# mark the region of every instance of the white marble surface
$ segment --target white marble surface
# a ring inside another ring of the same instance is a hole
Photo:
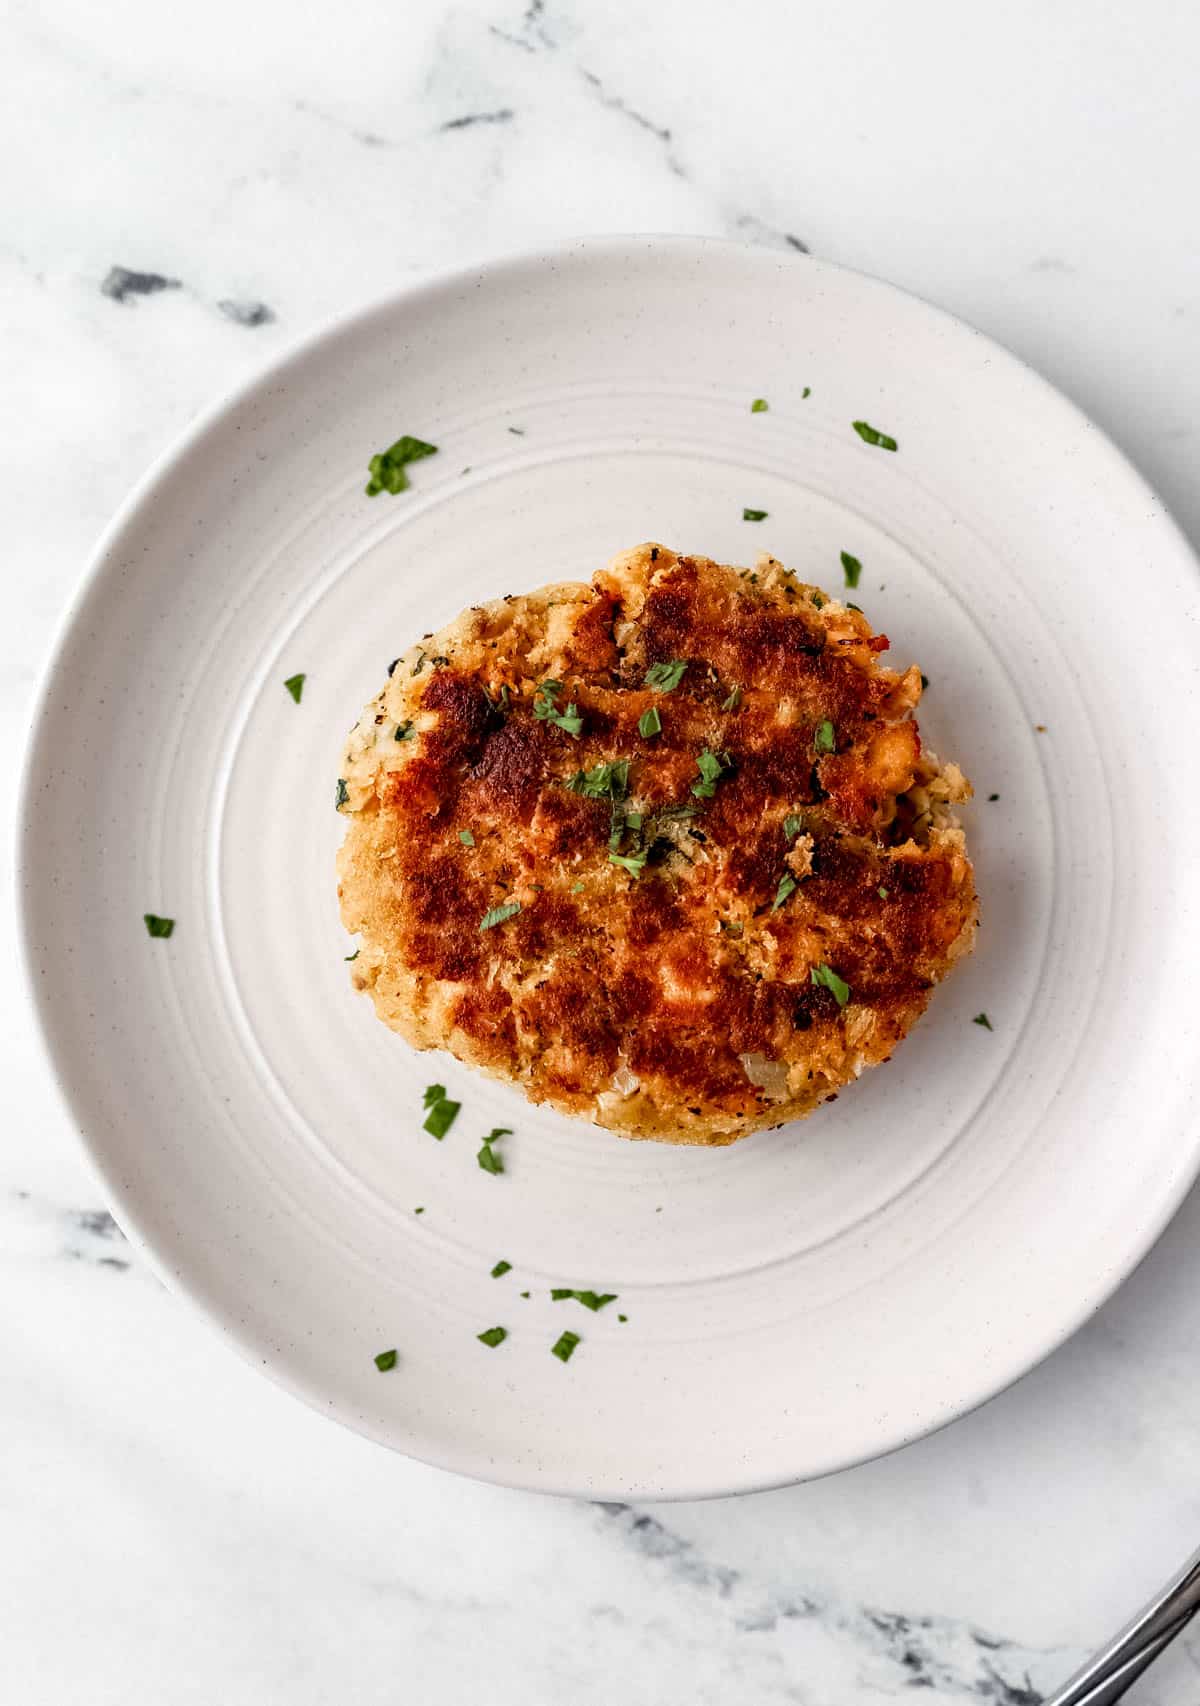
[[[1193,84],[1200,25],[1170,0],[1131,10],[1025,0],[983,13],[942,0],[705,7],[507,0],[163,6],[10,0],[0,56],[0,341],[1,721],[13,767],[37,670],[96,533],[136,476],[198,410],[299,333],[350,305],[444,264],[588,230],[705,231],[794,246],[888,277],[963,314],[1043,369],[1124,445],[1199,540],[1194,381],[1200,359],[1200,259],[1191,212],[1200,123]],[[566,1504],[474,1485],[389,1456],[307,1412],[241,1365],[134,1260],[104,1208],[52,1093],[18,984],[8,914],[0,954],[0,1262],[0,1697],[14,1706],[315,1705],[786,1702],[833,1706],[927,1686],[937,1698],[1029,1706],[1200,1541],[1199,1200],[1193,1197],[1155,1252],[1095,1322],[1016,1389],[933,1440],[828,1482],[732,1502],[633,1510]],[[1200,1694],[1200,1635],[1145,1678],[1134,1699],[1179,1706]]]

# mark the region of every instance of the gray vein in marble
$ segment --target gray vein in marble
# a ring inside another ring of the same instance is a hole
[[[133,1256],[118,1224],[107,1209],[63,1207],[32,1196],[27,1190],[12,1191],[12,1199],[24,1205],[31,1219],[42,1226],[53,1238],[53,1254],[74,1261],[119,1272],[128,1271],[133,1265]]]
[[[152,295],[167,290],[179,289],[182,281],[157,273],[136,271],[114,264],[99,286],[103,294],[118,303],[126,303],[130,297]]]
[[[986,1702],[993,1706],[1040,1706],[1047,1693],[1077,1662],[1071,1654],[1031,1649],[950,1618],[899,1613],[866,1606],[857,1607],[807,1591],[764,1594],[743,1571],[706,1560],[691,1542],[655,1517],[624,1503],[598,1504],[612,1528],[649,1567],[683,1585],[714,1596],[735,1635],[750,1642],[778,1632],[782,1624],[810,1628],[812,1639],[834,1640],[855,1669],[858,1688],[939,1690],[943,1697]],[[612,1615],[612,1607],[597,1606],[592,1615]]]
[[[469,113],[445,121],[437,127],[441,133],[463,130],[477,126],[502,125],[510,122],[516,117],[513,108],[504,107],[493,111]]]
[[[658,124],[645,114],[632,107],[621,97],[611,91],[597,75],[581,65],[578,73],[600,104],[617,113],[656,139],[664,148],[664,162],[676,177],[687,180],[688,173],[673,148],[673,134],[670,128]]]
[[[301,98],[292,102],[293,110],[303,115],[315,118],[327,125],[342,132],[364,146],[375,148],[389,148],[397,146],[396,141],[377,132],[350,124],[313,103]]]
[[[235,323],[250,328],[256,328],[273,322],[276,318],[275,312],[264,302],[253,300],[222,299],[218,301],[217,306],[220,312]]]
[[[780,228],[772,226],[752,214],[739,214],[734,216],[732,223],[735,231],[753,241],[770,246],[789,249],[802,254],[810,253],[809,246],[797,236]]]

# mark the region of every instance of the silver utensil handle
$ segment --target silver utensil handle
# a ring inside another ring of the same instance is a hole
[[[1042,1706],[1111,1706],[1188,1624],[1200,1608],[1200,1552],[1195,1553],[1140,1613],[1103,1649],[1070,1678],[1059,1691],[1046,1699]]]

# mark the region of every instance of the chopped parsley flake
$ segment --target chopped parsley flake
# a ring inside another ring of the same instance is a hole
[[[840,559],[844,572],[844,584],[851,589],[857,588],[861,576],[862,568],[861,561],[843,549],[840,553]]]
[[[825,598],[818,592],[811,593],[811,600],[815,608],[819,610],[823,608],[826,602]]]
[[[570,892],[573,894],[583,892],[585,885],[582,880],[578,880],[571,885]]]
[[[413,738],[414,724],[412,718],[398,724],[395,733],[394,737],[397,742],[403,742]]]
[[[494,1266],[491,1271],[491,1278],[499,1278],[511,1270],[512,1264],[506,1260],[500,1259]]]
[[[385,490],[394,495],[409,488],[409,482],[405,470],[407,464],[437,453],[438,447],[406,434],[384,451],[370,458],[369,469],[370,478],[365,488],[366,495],[374,496]]]
[[[729,712],[737,710],[742,702],[742,689],[740,684],[735,684],[728,696],[721,704],[722,711]]]
[[[833,994],[839,1007],[844,1007],[850,998],[851,992],[849,987],[830,966],[821,962],[818,966],[811,968],[810,975],[813,985],[826,988]]]
[[[877,891],[880,898],[885,901],[888,899],[889,891],[886,887],[880,886]]]
[[[751,405],[751,412],[754,413],[766,412],[770,406],[765,398],[756,398]]]
[[[638,722],[638,730],[641,737],[649,739],[661,733],[662,725],[660,714],[657,707],[652,706],[643,713]]]
[[[819,753],[830,754],[836,751],[836,743],[834,727],[832,721],[825,718],[817,727],[814,733],[814,749]]]
[[[335,798],[335,807],[340,810],[348,801],[349,797],[348,786],[344,778],[337,778]]]
[[[927,690],[930,685],[929,678],[922,673],[921,673],[920,678],[921,686],[923,691]]]
[[[377,1369],[382,1372],[390,1371],[397,1365],[398,1353],[394,1348],[378,1352],[373,1359]]]
[[[803,826],[802,819],[793,813],[785,817],[783,826],[785,834],[790,841],[801,833]]]
[[[295,703],[300,704],[303,688],[306,678],[305,673],[299,673],[285,680],[283,684]]]
[[[991,793],[987,798],[991,802],[999,801],[1000,797],[999,793]]]
[[[463,829],[458,832],[458,837],[460,841],[464,846],[471,847],[475,847],[475,839],[470,829]]]
[[[149,935],[153,938],[165,939],[171,937],[176,920],[170,918],[162,917],[152,914],[144,914],[144,921]]]
[[[422,1128],[440,1141],[453,1123],[461,1107],[460,1103],[447,1098],[444,1087],[439,1085],[434,1085],[427,1088],[424,1094],[424,1105],[428,1112]]]
[[[597,1312],[616,1299],[619,1294],[602,1294],[590,1289],[562,1288],[553,1288],[550,1295],[553,1300],[558,1301],[574,1299],[593,1312]]]
[[[620,1323],[627,1323],[628,1319],[627,1315],[619,1313],[617,1318]]]
[[[424,1206],[416,1206],[413,1211],[416,1215],[423,1214],[425,1210]]]
[[[505,922],[518,914],[521,910],[521,902],[512,901],[489,910],[482,919],[479,926],[480,932],[485,931]]]
[[[888,434],[880,432],[865,421],[859,420],[852,423],[853,429],[865,443],[876,446],[894,452],[898,449],[897,441]]]
[[[349,963],[357,959],[362,948],[356,948],[353,954],[344,957],[346,963]]]
[[[846,607],[851,610],[855,611],[857,613],[862,614],[861,607],[851,601],[846,601]]]
[[[564,1363],[568,1362],[581,1340],[580,1335],[569,1331],[564,1331],[556,1342],[551,1348],[551,1354]]]
[[[616,852],[610,851],[608,856],[610,861],[626,870],[634,878],[639,878],[646,861],[649,851],[644,848],[633,854],[629,855],[622,855]]]
[[[495,1326],[477,1335],[478,1341],[491,1348],[495,1348],[504,1342],[508,1335],[506,1327]]]
[[[724,761],[706,747],[700,754],[697,760],[697,766],[702,780],[691,785],[691,791],[694,796],[704,798],[712,798],[715,794],[716,783],[729,769],[728,754],[724,755]]]
[[[989,1018],[986,1013],[981,1013],[973,1017],[973,1023],[989,1030],[992,1031],[993,1027]]]
[[[673,691],[679,686],[688,667],[688,660],[675,659],[651,664],[644,677],[644,685],[664,693]]]
[[[629,759],[600,764],[587,771],[578,771],[566,784],[570,790],[590,798],[607,798],[618,800],[624,799],[628,786]]]
[[[749,522],[760,522],[767,518],[769,512],[763,510],[748,508],[743,508],[743,520]]]
[[[490,1141],[485,1140],[477,1154],[477,1161],[481,1170],[493,1175],[499,1175],[505,1171],[502,1158],[493,1148]]]
[[[569,702],[564,712],[558,709],[557,698],[562,689],[562,684],[556,681],[548,680],[539,684],[534,701],[533,709],[536,719],[548,722],[562,729],[574,738],[578,738],[583,729],[583,719],[575,702]]]
[[[807,399],[811,394],[811,387],[805,386],[802,391],[802,400]]]
[[[797,885],[795,877],[786,872],[780,880],[774,901],[771,908],[772,914],[780,909],[788,897],[795,889]]]

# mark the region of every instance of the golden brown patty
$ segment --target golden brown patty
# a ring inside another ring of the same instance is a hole
[[[923,1010],[934,985],[972,945],[977,909],[971,864],[949,804],[971,795],[962,773],[924,753],[912,713],[922,689],[916,666],[899,675],[877,662],[889,643],[860,614],[764,557],[752,572],[646,545],[623,555],[589,584],[565,583],[472,609],[399,659],[350,736],[337,798],[349,825],[338,860],[343,921],[362,941],[351,975],[385,1022],[419,1048],[439,1048],[520,1086],[528,1096],[631,1136],[716,1145],[806,1114],[867,1066],[887,1059]]]

